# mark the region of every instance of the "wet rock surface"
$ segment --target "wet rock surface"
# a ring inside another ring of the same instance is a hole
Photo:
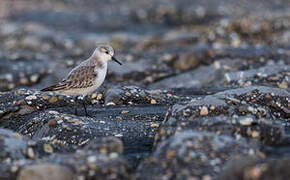
[[[289,163],[290,127],[289,121],[290,115],[290,25],[289,0],[277,1],[218,1],[212,0],[191,2],[187,0],[173,1],[162,0],[142,1],[98,1],[94,0],[74,1],[61,0],[41,2],[34,0],[22,1],[0,1],[0,8],[0,122],[0,179],[47,179],[49,175],[54,174],[54,179],[198,179],[206,180],[215,179],[286,179],[290,176],[287,167]],[[111,43],[116,50],[116,57],[122,61],[123,66],[109,62],[108,74],[104,83],[97,91],[83,98],[79,98],[48,92],[40,92],[39,89],[61,80],[73,67],[90,56],[97,43]],[[82,101],[86,104],[89,116],[85,116]],[[75,104],[79,114],[74,114]]]

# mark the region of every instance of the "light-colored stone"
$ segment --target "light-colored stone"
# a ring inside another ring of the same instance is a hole
[[[200,115],[203,116],[209,115],[208,114],[208,108],[205,106],[203,106],[200,111]]]
[[[33,165],[26,168],[22,170],[17,178],[17,180],[72,180],[74,176],[73,172],[70,170],[68,168],[57,165],[49,164],[39,164],[37,165]]]

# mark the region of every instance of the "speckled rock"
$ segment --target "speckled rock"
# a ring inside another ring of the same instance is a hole
[[[242,157],[246,155],[255,155],[258,151],[257,146],[248,144],[245,140],[240,139],[239,141],[227,136],[218,136],[213,133],[202,133],[202,132],[187,130],[189,131],[183,131],[162,142],[156,149],[153,154],[142,163],[140,165],[138,169],[137,174],[140,179],[188,179],[193,178],[197,179],[210,178],[215,178],[222,170],[225,163],[230,159],[236,157]]]
[[[29,146],[27,145],[27,141],[25,141],[23,137],[18,133],[12,132],[12,131],[1,128],[0,129],[0,144],[1,148],[0,155],[0,160],[1,162],[10,161],[14,159],[19,159],[24,158],[26,157],[26,153]]]
[[[45,93],[37,91],[26,90],[22,89],[2,94],[0,107],[3,113],[0,125],[2,127],[10,129],[28,136],[37,141],[41,141],[43,145],[49,144],[43,154],[50,154],[54,152],[72,152],[85,145],[90,141],[96,138],[110,136],[121,138],[125,146],[125,151],[139,151],[143,149],[143,151],[150,149],[155,135],[168,107],[167,101],[175,102],[179,99],[171,94],[152,92],[150,93],[142,89],[135,87],[123,87],[129,90],[123,94],[133,93],[127,97],[127,102],[132,102],[140,104],[135,107],[126,107],[94,104],[90,104],[92,97],[97,98],[92,95],[87,100],[87,108],[91,117],[84,117],[84,110],[80,103],[78,106],[79,116],[74,115],[74,98],[70,96],[66,96],[53,93]],[[162,98],[163,104],[159,103],[159,94],[168,98]],[[147,96],[141,96],[142,92],[146,92]],[[134,97],[141,98],[135,101]]]
[[[226,84],[230,84],[231,86],[235,85],[239,87],[249,86],[254,85],[264,85],[281,88],[282,89],[289,89],[290,85],[290,79],[289,81],[290,73],[289,75],[290,67],[290,66],[285,65],[281,65],[274,64],[270,65],[267,65],[258,69],[249,70],[245,71],[242,71],[227,73],[224,76],[224,80],[222,83]]]
[[[290,4],[288,0],[249,0],[211,0],[199,1],[181,0],[175,1],[165,0],[135,1],[130,0],[116,1],[99,1],[95,0],[77,1],[60,0],[54,1],[1,1],[0,3],[0,90],[13,90],[5,93],[0,92],[0,127],[21,134],[20,140],[9,135],[4,135],[2,140],[16,141],[16,144],[3,145],[4,149],[0,162],[0,179],[16,179],[20,172],[26,168],[47,163],[74,171],[74,179],[134,179],[139,163],[138,177],[152,179],[159,168],[161,173],[156,175],[178,179],[190,176],[207,180],[219,177],[220,168],[224,168],[229,156],[235,155],[245,157],[247,149],[262,150],[256,156],[267,164],[273,156],[278,161],[289,154],[289,80]],[[74,114],[75,97],[46,92],[44,93],[37,90],[62,80],[72,68],[90,56],[97,43],[109,43],[115,48],[115,56],[123,63],[122,67],[111,61],[108,65],[108,73],[102,86],[86,98],[79,98],[77,107],[78,115]],[[240,174],[251,172],[246,178],[259,179],[262,169],[245,168]],[[200,142],[197,138],[187,139],[180,135],[192,131],[206,140]],[[26,146],[24,153],[21,149],[22,145],[12,150],[12,156],[7,151],[21,142]],[[81,103],[82,99],[86,103],[90,117],[86,117]],[[227,144],[228,149],[216,149],[213,145],[222,143]],[[155,164],[150,163],[144,157],[157,159]],[[174,154],[173,149],[177,152],[184,152],[180,147],[185,147],[185,154]],[[204,146],[190,148],[191,142]],[[179,143],[183,137],[187,143],[183,144]],[[288,172],[281,170],[281,178]],[[160,144],[171,144],[166,148]],[[272,177],[269,170],[265,175]],[[226,159],[221,155],[224,150]],[[219,161],[215,156],[222,156]]]
[[[120,158],[114,154],[108,156],[96,153],[96,152],[79,151],[72,154],[69,153],[65,154],[55,154],[51,156],[36,160],[27,160],[23,159],[16,161],[12,164],[3,166],[0,172],[4,171],[4,175],[0,174],[5,178],[10,179],[16,179],[16,175],[18,175],[17,179],[26,178],[42,178],[44,179],[49,177],[43,175],[46,175],[52,173],[55,178],[60,178],[79,179],[77,178],[88,179],[134,179],[134,175],[131,174],[131,169],[128,163],[124,159]],[[7,173],[5,177],[5,173]]]
[[[169,110],[166,117],[161,126],[158,133],[155,137],[155,145],[172,135],[188,129],[195,129],[201,131],[207,131],[232,136],[239,139],[241,135],[249,138],[258,139],[265,144],[278,145],[287,145],[290,143],[289,134],[285,133],[285,128],[289,127],[285,123],[289,117],[288,108],[289,110],[289,92],[281,89],[256,86],[258,87],[252,87],[242,88],[221,92],[201,98],[194,99],[189,102],[178,103]],[[205,116],[201,114],[205,106],[209,110]]]
[[[122,141],[119,140],[121,139],[114,137],[103,137],[105,138],[100,138],[89,141],[89,142],[84,148],[84,150],[88,151],[97,152],[106,155],[114,153],[118,154],[120,156],[123,152],[123,145]]]
[[[58,165],[46,164],[40,164],[36,165],[30,166],[22,170],[21,171],[18,176],[17,179],[20,180],[48,180],[52,179],[57,180],[69,180],[73,179],[73,172],[67,168]]]
[[[21,87],[26,86],[26,87],[31,86],[39,82],[45,75],[49,73],[47,68],[48,64],[44,61],[20,59],[19,60],[15,60],[1,59],[0,62],[0,89],[1,91],[5,91],[13,89],[17,87]]]
[[[60,140],[49,141],[44,138],[37,141],[33,141],[27,138],[23,138],[20,134],[4,129],[0,129],[1,133],[0,142],[1,147],[0,160],[0,179],[41,179],[52,178],[48,174],[52,173],[55,180],[56,179],[70,179],[83,177],[81,178],[122,179],[129,179],[134,177],[131,173],[131,166],[124,160],[120,157],[123,150],[122,142],[118,138],[112,137],[100,138],[93,140],[81,150],[81,147],[76,153],[68,153],[73,150],[66,149],[63,144],[59,146]],[[66,152],[66,154],[61,154],[57,152]]]
[[[163,90],[149,90],[143,89],[139,87],[133,86],[128,86],[118,87],[118,86],[107,90],[106,92],[105,99],[105,104],[110,105],[110,104],[114,105],[118,105],[125,104],[123,105],[144,104],[153,104],[151,105],[160,104],[173,104],[176,102],[188,99],[190,99],[190,96],[188,96],[181,94],[181,96],[177,96],[181,93],[171,91]]]
[[[256,157],[257,158],[249,157],[245,157],[243,158],[238,158],[228,162],[224,171],[219,175],[218,180],[244,180],[248,179],[265,180],[270,180],[274,179],[281,180],[288,179],[290,175],[289,171],[287,167],[290,165],[290,161],[288,157],[283,158],[279,159],[271,158],[273,159],[263,159]]]

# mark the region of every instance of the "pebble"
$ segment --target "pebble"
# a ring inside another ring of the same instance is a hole
[[[34,152],[32,148],[28,148],[27,153],[28,157],[32,159],[35,157],[35,156]]]
[[[242,118],[239,122],[241,125],[248,126],[252,124],[253,120],[252,118],[244,118],[243,120]]]
[[[109,156],[111,159],[115,159],[119,157],[119,154],[115,152],[113,152],[109,154]]]
[[[48,126],[51,127],[55,127],[57,123],[55,119],[52,119],[48,121]]]
[[[59,124],[63,123],[63,120],[59,120],[58,119],[57,124]]]
[[[34,95],[29,95],[31,96],[28,96],[24,99],[29,100],[31,100],[29,101],[34,100],[38,98]]]
[[[98,94],[97,96],[97,100],[101,100],[103,96],[102,94]]]
[[[169,93],[167,93],[167,94],[168,97],[172,97],[173,95]]]
[[[126,110],[123,110],[122,109],[121,114],[126,114],[130,111]]]
[[[49,103],[55,103],[58,99],[58,98],[54,96],[55,97],[52,97],[49,99]]]
[[[121,134],[116,134],[113,136],[118,137],[123,137],[123,135]]]
[[[45,100],[47,100],[51,97],[45,94],[42,94],[41,97]]]
[[[60,112],[55,111],[50,111],[47,113],[54,115],[60,114],[58,113]]]
[[[167,152],[166,155],[166,159],[171,159],[175,156],[176,152],[173,150],[171,150]]]
[[[94,92],[91,96],[92,99],[95,99],[97,96],[96,92],[95,94]]]
[[[252,135],[253,138],[258,138],[260,135],[261,134],[257,131],[253,131],[251,135]]]
[[[113,102],[109,102],[105,105],[109,106],[112,105],[112,106],[117,105]]]
[[[24,85],[27,85],[29,81],[28,80],[27,78],[23,77],[21,78],[20,79],[20,83]]]
[[[89,163],[93,163],[96,162],[97,159],[96,156],[89,156],[87,159],[88,164]]]
[[[50,144],[43,144],[43,148],[45,152],[49,153],[53,153],[53,149]]]
[[[34,83],[38,81],[39,77],[39,75],[35,74],[30,77],[30,81]]]
[[[150,103],[152,104],[156,104],[157,103],[155,99],[151,99]]]
[[[14,165],[14,166],[11,167],[11,172],[15,173],[18,169],[18,167]]]
[[[282,89],[287,89],[288,87],[288,83],[285,81],[280,82],[282,83],[278,83],[278,87]]]
[[[203,116],[209,115],[208,114],[208,108],[205,106],[203,106],[200,111],[200,115]]]
[[[159,126],[160,125],[156,123],[152,123],[151,126],[153,128],[158,128]]]

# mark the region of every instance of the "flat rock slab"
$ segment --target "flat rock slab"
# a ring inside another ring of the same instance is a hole
[[[141,106],[139,107],[111,107],[92,109],[89,108],[89,113],[93,116],[91,117],[77,116],[59,112],[55,110],[38,111],[25,115],[15,117],[9,120],[5,120],[0,126],[11,129],[15,131],[31,137],[34,140],[43,140],[51,142],[58,142],[55,144],[64,145],[64,147],[60,146],[59,150],[64,151],[68,150],[69,151],[75,150],[83,146],[90,141],[98,137],[114,136],[122,139],[124,143],[126,151],[133,152],[147,151],[151,148],[155,134],[165,114],[167,107],[165,106],[156,106],[152,107]],[[66,107],[63,111],[68,109]]]

